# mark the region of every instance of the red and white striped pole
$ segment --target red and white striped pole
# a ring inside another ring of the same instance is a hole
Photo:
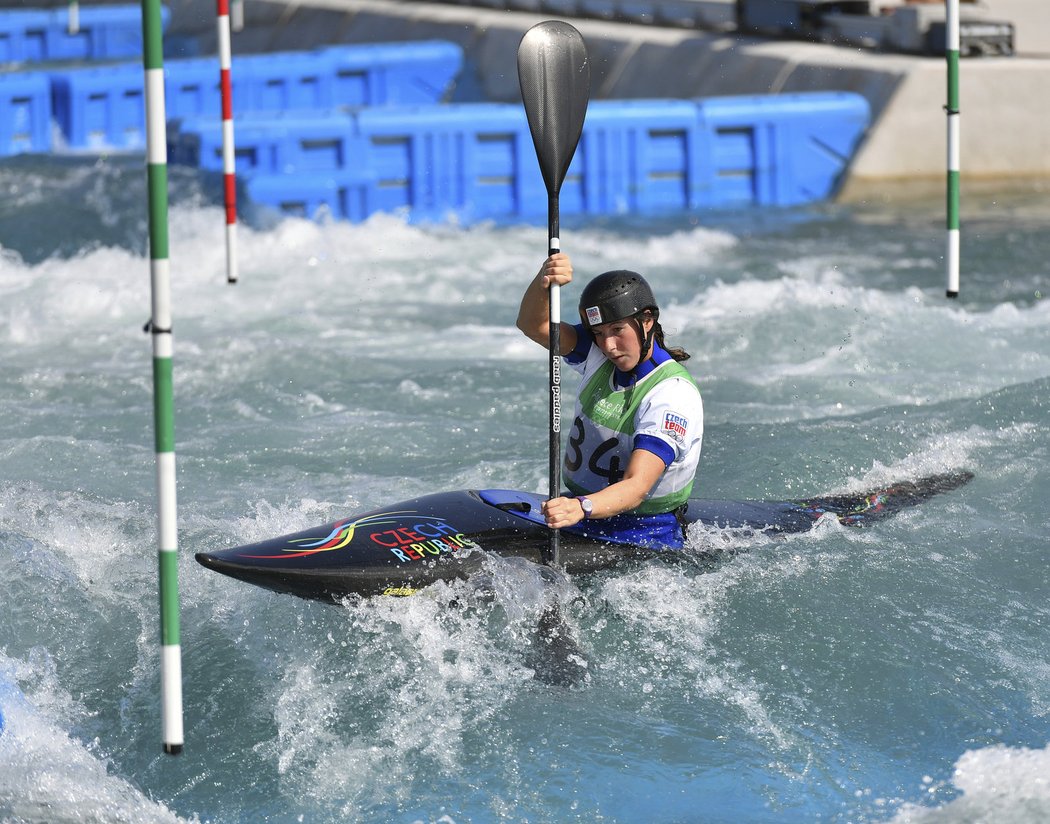
[[[231,42],[229,8],[229,0],[217,0],[217,20],[220,67],[220,83],[222,114],[222,135],[224,190],[224,198],[226,217],[226,243],[227,281],[232,284],[238,280],[237,239],[236,234],[236,195],[234,131],[232,115],[231,52]]]

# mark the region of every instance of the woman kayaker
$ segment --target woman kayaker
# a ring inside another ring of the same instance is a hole
[[[703,429],[703,404],[697,384],[680,362],[690,357],[684,350],[665,346],[657,302],[646,280],[637,272],[618,270],[597,275],[582,291],[579,302],[580,324],[560,323],[560,346],[566,362],[582,375],[572,424],[567,433],[563,477],[570,494],[546,501],[543,509],[549,528],[567,528],[616,541],[651,546],[682,547],[684,540],[681,522],[700,458]],[[565,253],[556,253],[546,260],[522,297],[516,326],[528,337],[546,347],[549,343],[549,286],[554,283],[564,286],[572,282],[572,262]]]

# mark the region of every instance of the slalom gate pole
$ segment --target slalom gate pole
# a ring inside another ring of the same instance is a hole
[[[78,34],[80,29],[79,22],[79,4],[78,0],[69,0],[68,7],[68,15],[67,30],[69,34]]]
[[[142,0],[143,44],[147,138],[147,172],[152,310],[151,320],[147,327],[151,331],[153,346],[154,419],[156,450],[158,552],[161,640],[161,689],[163,749],[167,754],[179,754],[183,747],[182,690],[179,615],[173,384],[172,353],[172,321],[168,251],[168,192],[165,95],[162,42],[161,0]]]
[[[234,130],[232,116],[231,47],[229,0],[217,0],[217,27],[220,63],[220,77],[222,120],[222,140],[224,189],[227,283],[237,283],[238,275],[235,156]]]
[[[946,0],[947,116],[947,246],[946,255],[947,277],[946,296],[955,299],[959,292],[960,242],[959,202],[960,198],[960,186],[959,71],[960,43],[959,14],[959,0]]]

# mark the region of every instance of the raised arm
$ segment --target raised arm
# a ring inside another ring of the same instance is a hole
[[[549,286],[553,281],[563,286],[572,281],[572,264],[568,255],[559,252],[547,258],[535,277],[530,283],[522,298],[516,325],[527,337],[548,348],[549,340]],[[563,320],[560,326],[560,349],[563,354],[570,352],[575,348],[577,341],[576,332],[571,322],[567,323]],[[577,313],[571,312],[569,316],[574,321]]]

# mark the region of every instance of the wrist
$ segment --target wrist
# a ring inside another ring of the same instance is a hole
[[[593,517],[593,505],[589,498],[585,496],[577,496],[577,500],[580,505],[584,521]]]

